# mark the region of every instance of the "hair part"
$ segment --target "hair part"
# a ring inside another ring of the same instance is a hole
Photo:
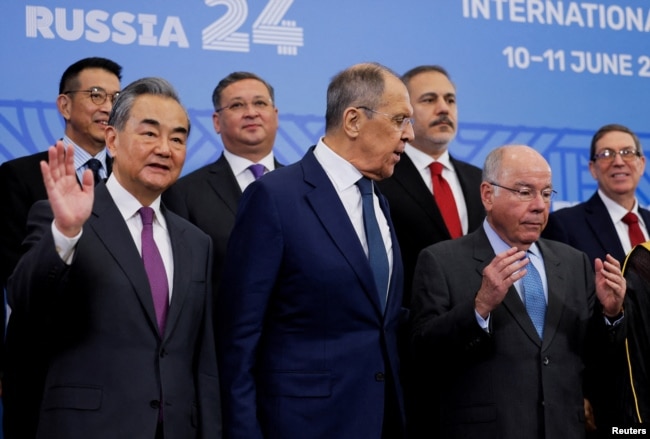
[[[80,60],[69,66],[64,72],[60,80],[59,89],[59,94],[62,94],[67,91],[78,88],[78,77],[81,72],[87,69],[101,69],[113,74],[121,81],[121,75],[122,67],[110,59],[99,57],[88,57]]]
[[[643,155],[643,151],[642,149],[640,140],[636,134],[632,130],[625,126],[620,124],[609,124],[601,127],[593,136],[591,141],[590,150],[589,160],[593,161],[594,156],[596,153],[596,144],[602,137],[608,133],[613,132],[621,132],[629,134],[633,139],[635,147],[640,154]]]
[[[346,108],[363,106],[373,109],[381,106],[385,87],[385,77],[392,76],[399,80],[398,75],[390,69],[378,63],[371,62],[354,65],[338,73],[331,81],[327,90],[326,126],[325,131],[341,127]],[[372,118],[373,114],[368,111],[368,117]]]
[[[122,131],[125,127],[130,115],[131,110],[137,98],[144,95],[151,95],[164,97],[172,99],[183,107],[177,93],[171,84],[167,80],[157,77],[148,77],[134,81],[122,90],[114,104],[108,120],[108,125],[112,126],[118,131]],[[184,108],[188,121],[188,136],[190,129],[190,120],[186,110]]]
[[[244,71],[240,71],[236,72],[232,72],[221,80],[214,89],[212,96],[212,101],[215,111],[221,109],[221,96],[225,88],[232,84],[242,80],[251,79],[261,82],[268,90],[272,103],[275,104],[274,89],[270,84],[259,76],[253,73]]]

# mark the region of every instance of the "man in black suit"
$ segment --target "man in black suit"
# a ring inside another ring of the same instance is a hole
[[[418,255],[426,246],[475,230],[480,224],[485,215],[480,198],[481,170],[472,165],[453,158],[448,151],[449,145],[456,135],[458,115],[456,101],[456,90],[445,69],[434,65],[423,65],[410,70],[402,76],[402,81],[406,84],[414,111],[413,118],[414,139],[406,147],[391,177],[377,183],[388,200],[402,255],[405,283],[403,305],[410,309],[412,280]],[[422,422],[428,425],[431,418],[430,413],[420,411],[422,404],[419,399],[430,400],[430,394],[436,390],[423,380],[412,381],[416,373],[412,368],[408,352],[402,353],[404,374],[403,379],[408,421],[413,429],[419,428],[414,424]],[[434,191],[430,166],[437,162],[443,165],[443,176],[448,182],[454,197],[460,226],[453,235],[445,222],[438,203],[440,198]]]
[[[214,90],[212,97],[214,107],[213,120],[214,128],[221,137],[225,150],[217,161],[193,172],[182,178],[163,194],[163,200],[170,209],[199,227],[212,238],[214,251],[213,266],[213,287],[216,293],[219,285],[228,239],[234,225],[239,200],[246,187],[264,173],[272,171],[281,165],[274,159],[272,150],[278,126],[278,110],[274,103],[274,91],[272,86],[256,74],[248,72],[233,72],[221,80]]]
[[[190,126],[188,116],[172,86],[161,78],[145,78],[128,85],[116,101],[106,129],[106,142],[114,161],[112,175],[94,189],[92,171],[85,171],[79,186],[74,163],[74,149],[60,141],[49,150],[49,162],[40,162],[49,201],[38,201],[30,211],[25,251],[8,282],[8,299],[13,313],[27,318],[47,343],[43,357],[46,379],[36,426],[36,438],[60,439],[161,438],[169,439],[220,438],[219,386],[212,325],[210,273],[212,252],[210,238],[191,224],[164,208],[159,195],[179,177],[185,157]]]
[[[595,259],[610,253],[622,264],[634,245],[649,240],[650,211],[641,207],[636,197],[636,189],[645,170],[645,159],[640,141],[634,132],[627,127],[619,124],[609,124],[600,128],[591,139],[589,169],[599,188],[589,200],[572,207],[561,209],[551,214],[543,236],[566,243],[586,253],[593,265]],[[648,353],[637,350],[628,351],[623,347],[609,356],[600,353],[592,364],[598,369],[588,371],[587,395],[593,406],[597,435],[608,438],[612,426],[639,426],[643,419],[635,408],[635,392],[631,384],[629,372],[631,365],[628,361],[644,363]],[[629,295],[625,307],[629,311],[634,310],[636,320],[647,321],[650,317],[650,309],[632,303],[634,295]],[[631,213],[638,219],[637,242],[633,242],[635,237],[630,235],[631,226],[624,222]],[[642,368],[635,368],[636,380],[647,381],[649,373]],[[631,329],[628,333],[629,346],[633,346],[637,338],[644,338],[643,330],[636,335]],[[592,378],[592,372],[597,375],[605,373],[613,378],[609,383],[603,383]],[[642,404],[650,404],[647,400]]]
[[[498,148],[489,154],[484,165],[481,195],[488,216],[481,227],[463,238],[442,242],[426,248],[419,256],[414,279],[412,340],[414,353],[438,383],[437,410],[429,414],[440,419],[424,437],[493,439],[547,438],[582,438],[586,434],[582,381],[585,352],[595,349],[603,351],[622,342],[627,320],[622,314],[626,285],[619,262],[610,255],[594,261],[595,272],[585,254],[565,244],[540,238],[548,216],[553,191],[550,166],[538,152],[527,146],[516,145]],[[612,378],[603,376],[601,383]]]
[[[80,60],[68,67],[60,79],[57,107],[65,122],[63,143],[72,146],[75,152],[75,171],[80,182],[82,173],[88,168],[88,161],[94,158],[99,165],[99,178],[106,178],[111,171],[111,159],[105,147],[104,133],[113,102],[120,90],[121,66],[108,59],[94,57]],[[29,210],[36,201],[48,198],[38,163],[49,158],[46,151],[6,162],[0,166],[0,204],[4,210],[0,218],[0,287],[4,290],[8,278],[16,265],[21,253],[21,244],[27,233],[26,223]],[[4,367],[4,428],[7,439],[13,438],[12,430],[15,426],[21,428],[21,434],[26,434],[22,426],[34,426],[38,408],[24,405],[33,402],[42,389],[42,371],[35,370],[43,363],[37,359],[42,350],[42,337],[37,333],[27,336],[32,329],[26,322],[15,316],[10,318],[6,346],[8,352]],[[21,334],[21,340],[17,342],[11,335],[16,331]]]
[[[480,198],[481,170],[477,167],[453,158],[447,149],[457,133],[458,113],[456,102],[456,89],[445,69],[435,65],[423,65],[411,69],[402,76],[402,81],[406,84],[414,111],[413,116],[414,140],[408,144],[391,178],[380,181],[378,185],[389,202],[403,259],[405,275],[404,304],[408,309],[410,303],[412,278],[419,252],[426,246],[455,237],[446,224],[438,204],[433,189],[430,166],[434,161],[443,164],[443,176],[448,182],[454,197],[463,235],[478,228],[485,215]]]

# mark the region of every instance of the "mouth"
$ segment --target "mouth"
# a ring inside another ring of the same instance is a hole
[[[151,163],[146,166],[157,171],[165,171],[165,172],[170,170],[170,167],[166,165],[157,163]]]

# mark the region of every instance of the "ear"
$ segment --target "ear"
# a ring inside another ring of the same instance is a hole
[[[595,167],[596,165],[596,163],[592,160],[590,160],[589,163],[589,170],[594,180],[598,180]]]
[[[343,117],[343,129],[347,135],[351,138],[357,138],[361,130],[362,119],[360,114],[360,110],[353,107],[349,107],[345,109]]]
[[[480,189],[481,199],[483,204],[486,211],[490,211],[493,203],[494,190],[494,186],[485,181],[481,183]]]
[[[107,126],[105,130],[105,138],[106,146],[110,153],[112,158],[116,158],[118,151],[118,140],[116,128],[112,126]]]
[[[70,118],[72,102],[70,96],[65,94],[60,94],[57,98],[56,102],[57,108],[59,112],[67,122]]]
[[[219,135],[221,131],[220,124],[220,115],[219,113],[215,111],[212,116],[213,124],[213,126],[215,130]]]

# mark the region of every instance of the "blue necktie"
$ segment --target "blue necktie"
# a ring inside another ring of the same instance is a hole
[[[102,164],[98,159],[94,158],[90,158],[86,163],[87,168],[92,170],[94,179],[94,185],[96,186],[102,179],[99,172],[102,167]]]
[[[385,309],[389,275],[389,265],[385,247],[375,213],[373,199],[373,182],[364,176],[356,182],[362,196],[362,202],[364,226],[368,248],[368,255],[369,261],[373,274],[382,309]]]
[[[539,273],[533,264],[531,260],[526,267],[527,273],[522,279],[522,283],[524,291],[524,298],[526,309],[531,319],[540,338],[543,338],[545,316],[546,310],[546,303],[542,281]]]

